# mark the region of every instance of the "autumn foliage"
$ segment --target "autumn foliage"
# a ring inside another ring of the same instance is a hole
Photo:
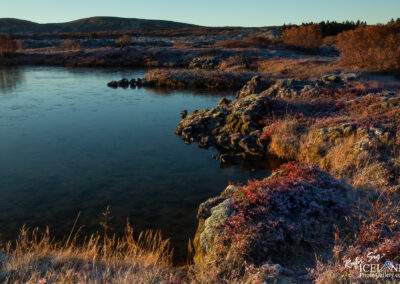
[[[400,69],[400,23],[391,22],[386,25],[381,25],[367,26],[363,25],[352,31],[348,31],[338,35],[338,47],[341,53],[341,57],[345,63],[356,66],[371,71],[394,71]]]
[[[11,40],[9,35],[0,35],[0,56],[8,55],[16,52],[17,48],[18,48],[17,45],[16,41],[12,40]]]
[[[131,37],[128,35],[124,35],[115,40],[115,44],[118,46],[125,47],[125,46],[129,46],[131,43]]]
[[[314,49],[319,48],[322,44],[323,40],[321,30],[317,26],[311,25],[306,26],[293,27],[284,31],[281,35],[280,38],[285,45],[292,47],[303,49]]]

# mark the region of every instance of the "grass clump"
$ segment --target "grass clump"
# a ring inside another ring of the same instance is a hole
[[[51,236],[48,228],[42,234],[37,228],[31,231],[25,227],[22,228],[16,241],[3,244],[0,253],[0,283],[7,283],[171,283],[175,281],[175,277],[172,271],[172,253],[170,249],[168,240],[163,240],[159,232],[146,231],[135,238],[133,230],[128,221],[123,237],[109,236],[108,231],[107,219],[103,222],[104,234],[96,233],[82,241],[78,241],[79,228],[75,234],[71,233],[65,241],[55,241]]]

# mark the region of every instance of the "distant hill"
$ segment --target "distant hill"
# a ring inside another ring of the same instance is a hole
[[[90,18],[86,18],[64,23],[57,23],[41,24],[29,21],[10,18],[0,18],[0,33],[19,34],[42,33],[82,32],[118,31],[126,30],[143,29],[151,30],[156,29],[172,29],[192,27],[197,27],[194,25],[170,21],[158,20],[151,20],[131,18],[107,17],[92,17]]]

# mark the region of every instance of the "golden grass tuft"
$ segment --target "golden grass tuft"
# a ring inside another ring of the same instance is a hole
[[[0,283],[7,283],[168,283],[176,281],[172,269],[172,253],[169,246],[169,240],[163,240],[160,232],[145,231],[135,239],[133,229],[127,221],[123,237],[108,236],[106,227],[103,234],[94,234],[78,243],[78,237],[79,229],[74,235],[70,235],[65,241],[54,241],[48,229],[41,234],[37,228],[31,231],[24,226],[21,230],[19,236],[15,242],[9,242],[2,246],[0,257]]]

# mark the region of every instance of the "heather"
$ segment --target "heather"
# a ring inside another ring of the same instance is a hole
[[[334,179],[315,166],[305,164],[289,163],[280,167],[268,178],[258,181],[249,181],[247,185],[231,185],[223,192],[218,200],[219,205],[215,206],[210,210],[207,203],[203,204],[199,211],[200,224],[195,241],[196,254],[195,260],[198,267],[208,266],[210,271],[208,277],[215,277],[210,282],[214,281],[218,282],[227,277],[233,280],[262,282],[274,279],[278,281],[290,277],[306,277],[307,273],[304,269],[304,265],[311,265],[315,260],[314,252],[318,254],[318,258],[325,259],[330,256],[329,247],[333,247],[334,239],[334,225],[339,227],[344,224],[345,218],[350,212],[350,204],[347,196],[351,196],[351,189],[345,184]]]

